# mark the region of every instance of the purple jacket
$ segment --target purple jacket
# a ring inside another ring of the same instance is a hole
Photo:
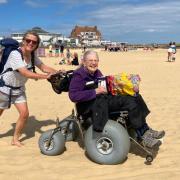
[[[89,74],[89,73],[83,66],[78,69],[74,71],[73,76],[71,80],[70,86],[69,89],[69,98],[70,98],[72,102],[77,102],[75,103],[81,102],[88,101],[96,98],[96,94],[95,89],[87,89],[85,86],[86,82],[97,80],[98,77],[102,77],[103,76],[100,70],[96,70],[94,74],[93,75]]]

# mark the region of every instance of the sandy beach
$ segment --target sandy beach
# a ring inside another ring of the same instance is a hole
[[[2,115],[0,119],[0,160],[1,164],[0,169],[0,180],[72,180],[117,180],[121,179],[134,180],[157,180],[161,179],[166,180],[174,180],[179,179],[180,173],[180,135],[179,131],[180,127],[180,113],[179,109],[180,99],[180,52],[177,52],[176,58],[176,62],[171,63],[167,61],[167,50],[157,49],[153,51],[147,51],[140,50],[124,52],[108,52],[98,49],[100,60],[100,68],[104,74],[116,74],[120,72],[126,72],[139,74],[142,80],[140,84],[140,92],[143,96],[151,112],[147,119],[148,124],[153,128],[158,130],[165,129],[166,135],[156,157],[151,165],[146,165],[144,157],[134,153],[129,153],[127,159],[123,164],[115,165],[102,165],[96,164],[88,159],[85,155],[83,151],[76,142],[66,142],[66,150],[62,155],[52,157],[41,154],[38,145],[39,138],[42,132],[55,127],[55,121],[58,116],[61,120],[71,113],[73,106],[68,97],[67,92],[60,95],[55,94],[48,82],[44,80],[29,80],[26,85],[30,115],[22,137],[23,142],[26,146],[19,148],[10,144],[18,114],[13,106]],[[50,65],[57,69],[75,69],[75,67],[58,64],[60,58],[56,57],[48,58],[41,58],[45,63]],[[79,49],[79,56],[81,54]]]

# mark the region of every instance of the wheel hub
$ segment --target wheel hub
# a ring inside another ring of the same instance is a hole
[[[44,144],[43,144],[45,149],[48,151],[51,151],[53,149],[54,145],[53,139],[52,141],[51,139],[50,144],[48,143],[49,141],[47,138],[44,142]]]
[[[102,154],[106,154],[106,155],[111,153],[113,150],[113,144],[112,140],[106,137],[101,137],[96,143],[97,150]]]

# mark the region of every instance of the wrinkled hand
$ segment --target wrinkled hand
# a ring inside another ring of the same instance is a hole
[[[47,74],[47,79],[49,80],[50,79],[52,75],[57,74],[55,73],[51,73]]]
[[[99,87],[95,89],[97,95],[98,94],[107,94],[107,91],[105,87],[99,86]]]

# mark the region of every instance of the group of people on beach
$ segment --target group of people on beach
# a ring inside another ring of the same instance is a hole
[[[107,89],[101,85],[92,89],[86,88],[86,83],[90,81],[95,81],[103,76],[102,72],[98,69],[99,59],[97,52],[90,50],[84,52],[82,59],[82,64],[74,71],[69,90],[69,99],[77,104],[77,110],[79,114],[87,113],[88,112],[94,123],[94,131],[101,132],[103,128],[103,124],[107,123],[108,115],[108,111],[127,110],[129,118],[128,124],[134,129],[143,145],[152,148],[162,145],[160,139],[165,135],[165,131],[157,131],[150,128],[146,121],[146,117],[150,112],[145,102],[140,94],[138,93],[134,96],[128,96],[121,95],[115,96],[107,93]],[[20,48],[22,55],[16,50],[11,52],[5,65],[4,70],[11,68],[14,70],[0,75],[0,78],[3,78],[7,86],[0,86],[0,117],[6,108],[8,110],[9,103],[15,106],[19,114],[16,125],[13,138],[11,144],[20,147],[23,145],[20,139],[22,131],[29,116],[29,112],[26,95],[25,84],[29,78],[32,79],[47,79],[59,71],[46,65],[36,56],[35,52],[40,42],[39,35],[32,31],[28,31],[23,37],[22,44]],[[34,63],[36,67],[40,69],[43,73],[36,73],[31,70],[32,64],[32,57],[34,57]],[[11,97],[9,97],[10,86],[19,87],[12,89]],[[101,118],[103,122],[99,122],[99,114]],[[100,108],[96,108],[98,104]]]
[[[60,46],[56,44],[54,45],[50,44],[48,48],[50,49],[48,49],[49,51],[49,57],[52,57],[53,55],[53,51],[54,49],[54,53],[55,57],[60,57],[58,56],[63,57],[64,57],[64,50],[65,48],[63,44],[60,45]]]
[[[65,58],[63,53],[63,57],[62,55],[61,58],[59,62],[60,65],[65,64],[69,65],[73,65],[78,66],[79,65],[78,54],[79,53],[75,52],[73,54],[70,52],[70,48],[67,47],[66,50],[66,54]]]
[[[65,47],[64,44],[59,45],[61,46],[57,45],[54,45],[54,47],[51,43],[49,46],[49,57],[53,57],[53,50],[54,52],[54,56],[56,57],[60,57],[59,64],[62,65],[62,64],[73,65],[78,66],[79,64],[78,58],[78,54],[79,53],[75,52],[73,54],[70,52],[70,48],[69,47]]]
[[[127,52],[128,51],[128,47],[125,45],[105,45],[104,50],[107,51],[112,52],[116,52],[120,51],[123,52]]]

